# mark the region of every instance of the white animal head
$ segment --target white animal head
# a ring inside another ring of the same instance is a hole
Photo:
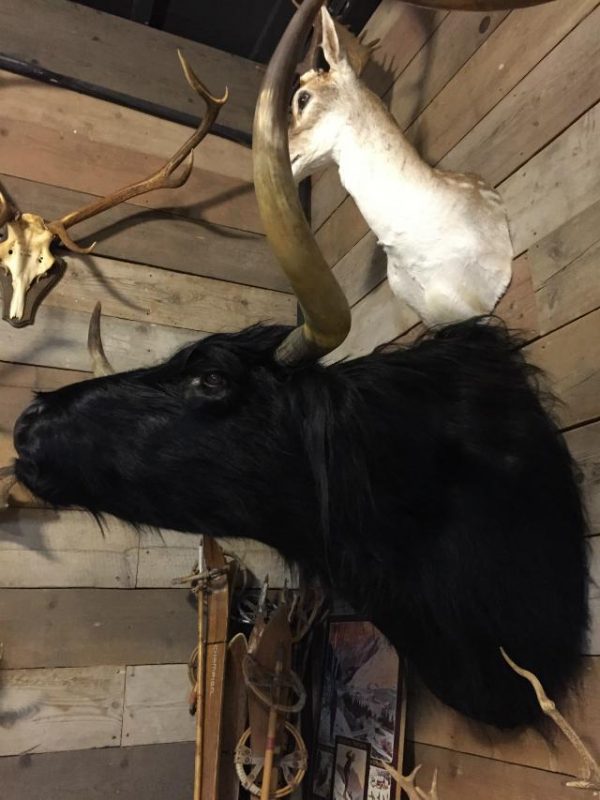
[[[359,42],[342,26],[334,22],[326,8],[321,8],[321,24],[316,30],[322,30],[320,44],[325,59],[329,67],[328,71],[312,69],[300,76],[300,85],[292,100],[292,113],[288,132],[290,156],[294,178],[299,181],[331,162],[336,144],[354,106],[348,99],[355,98],[361,87],[358,77],[366,65],[376,42],[366,45]]]

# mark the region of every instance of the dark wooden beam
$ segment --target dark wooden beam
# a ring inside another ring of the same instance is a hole
[[[253,62],[195,42],[65,0],[27,0],[27,24],[24,24],[22,0],[4,0],[0,30],[0,67],[44,80],[192,126],[197,124],[199,111],[196,100],[182,75],[176,52],[178,47],[183,49],[198,75],[216,95],[229,86],[230,98],[213,131],[246,143],[250,140],[255,105],[263,74],[263,67]]]

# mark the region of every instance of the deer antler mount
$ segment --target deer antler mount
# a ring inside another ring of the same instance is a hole
[[[205,138],[228,97],[227,89],[221,98],[214,97],[195,74],[182,53],[178,51],[183,72],[190,86],[206,103],[207,111],[198,128],[169,160],[156,172],[147,178],[120,189],[56,220],[48,222],[35,213],[21,213],[0,193],[0,227],[6,227],[6,236],[0,243],[0,281],[3,297],[3,318],[15,327],[22,327],[33,323],[37,309],[42,301],[64,274],[67,266],[51,249],[57,238],[68,251],[81,254],[90,253],[94,246],[82,247],[69,236],[67,229],[135,197],[157,189],[181,187],[187,180],[193,167],[193,149]],[[185,162],[183,169],[176,171]]]

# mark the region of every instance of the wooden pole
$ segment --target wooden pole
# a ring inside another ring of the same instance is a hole
[[[278,654],[275,669],[275,674],[272,695],[272,703],[269,711],[264,764],[260,800],[267,800],[271,797],[274,756],[276,748],[277,730],[277,706],[280,700],[280,685],[283,668],[283,643],[278,646]]]
[[[195,754],[195,768],[194,789],[193,800],[201,800],[202,786],[203,748],[204,744],[203,739],[204,707],[205,662],[204,641],[205,637],[204,628],[204,608],[205,592],[201,583],[197,594],[198,600],[198,647],[197,670],[196,699],[196,715],[195,738],[196,747]]]

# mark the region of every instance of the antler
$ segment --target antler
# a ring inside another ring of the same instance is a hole
[[[343,342],[350,330],[351,316],[347,300],[332,273],[311,232],[300,204],[290,165],[287,131],[290,90],[295,69],[306,35],[323,0],[305,0],[290,22],[268,66],[256,107],[253,136],[254,183],[261,216],[268,239],[303,309],[306,322],[290,334],[278,349],[275,359],[282,364],[295,364],[319,357],[333,350]]]
[[[437,770],[434,771],[431,788],[428,793],[416,786],[416,778],[418,773],[421,769],[423,765],[419,765],[407,776],[402,775],[399,771],[387,763],[379,759],[373,759],[373,764],[387,771],[406,794],[410,800],[439,800],[437,789]]]
[[[499,648],[503,657],[513,671],[528,681],[534,690],[538,702],[543,713],[553,721],[574,747],[581,759],[583,768],[581,779],[574,781],[569,781],[566,785],[573,788],[589,789],[596,793],[600,788],[600,766],[573,728],[558,710],[555,703],[547,695],[538,677],[530,671],[517,665],[510,657],[503,648]]]
[[[407,0],[412,5],[434,9],[447,10],[488,11],[508,10],[538,5],[552,1],[550,0]]]
[[[161,188],[176,188],[182,186],[190,175],[193,164],[193,150],[205,137],[216,120],[221,108],[228,99],[228,89],[221,98],[215,98],[195,74],[182,52],[178,50],[179,59],[186,78],[190,86],[200,95],[207,105],[207,113],[197,129],[162,168],[147,178],[120,189],[81,208],[67,214],[61,218],[47,223],[47,228],[58,237],[66,248],[77,253],[89,253],[94,247],[95,243],[88,247],[83,247],[74,242],[68,234],[67,229],[139,195]],[[179,175],[173,174],[190,154],[190,159]]]

